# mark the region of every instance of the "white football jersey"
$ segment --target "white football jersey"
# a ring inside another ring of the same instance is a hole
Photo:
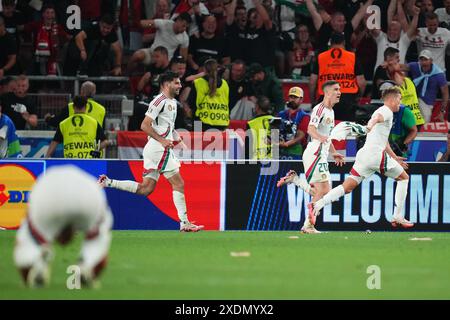
[[[393,113],[387,106],[383,105],[374,112],[371,118],[378,114],[382,115],[384,119],[384,123],[377,123],[367,135],[366,141],[363,148],[370,150],[370,152],[377,151],[383,152],[387,146],[388,140],[389,135],[393,124]]]
[[[153,127],[158,134],[164,138],[169,140],[173,140],[173,132],[175,124],[175,120],[177,115],[177,103],[176,99],[172,99],[168,98],[162,93],[160,93],[150,102],[149,107],[145,115],[149,117],[153,120]]]
[[[323,103],[320,103],[313,108],[309,124],[317,128],[317,130],[321,135],[329,137],[334,126],[334,110],[325,107]],[[311,148],[316,151],[320,149],[321,154],[326,158],[328,157],[329,148],[331,143],[331,139],[328,140],[327,143],[323,144],[317,139],[311,138],[311,140],[308,144],[307,148]]]

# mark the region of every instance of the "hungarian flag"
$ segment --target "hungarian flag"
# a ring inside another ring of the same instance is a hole
[[[275,0],[275,3],[279,5],[284,5],[289,7],[295,11],[297,13],[301,13],[301,14],[309,16],[309,14],[308,10],[306,6],[305,0]]]

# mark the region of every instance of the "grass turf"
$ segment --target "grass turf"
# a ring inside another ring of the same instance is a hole
[[[51,284],[48,288],[31,290],[24,287],[13,265],[12,256],[15,232],[3,231],[0,235],[0,299],[450,299],[450,233],[375,232],[371,234],[359,232],[332,232],[319,235],[303,235],[296,232],[202,232],[194,234],[183,234],[173,231],[114,231],[109,264],[102,276],[102,287],[96,290],[70,290],[66,288],[66,268],[77,260],[81,237],[65,248],[57,246],[53,263]],[[372,265],[380,266],[381,273],[381,290],[369,290],[366,285],[368,277],[367,268]],[[250,252],[249,257],[232,257],[230,252]],[[433,241],[409,241],[413,237],[431,237]]]

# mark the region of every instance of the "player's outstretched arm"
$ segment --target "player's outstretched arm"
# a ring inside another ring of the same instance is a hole
[[[333,157],[337,166],[342,166],[344,163],[345,165],[345,159],[344,155],[341,154],[337,152],[332,142],[330,145],[329,151],[330,153]]]
[[[382,115],[378,113],[377,113],[372,116],[372,117],[369,121],[366,127],[367,127],[368,131],[370,132],[374,126],[378,123],[380,123],[384,122],[384,119]]]

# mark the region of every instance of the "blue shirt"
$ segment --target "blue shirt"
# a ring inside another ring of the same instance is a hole
[[[426,104],[430,105],[434,105],[437,97],[438,91],[442,86],[447,85],[447,81],[445,73],[440,73],[434,75],[429,78],[428,83],[427,89],[424,96],[421,96],[421,93],[424,81],[422,80],[418,86],[416,87],[416,91],[418,95]],[[421,76],[420,68],[420,64],[417,62],[412,62],[408,63],[409,69],[410,67],[409,74],[412,79],[415,79]]]

